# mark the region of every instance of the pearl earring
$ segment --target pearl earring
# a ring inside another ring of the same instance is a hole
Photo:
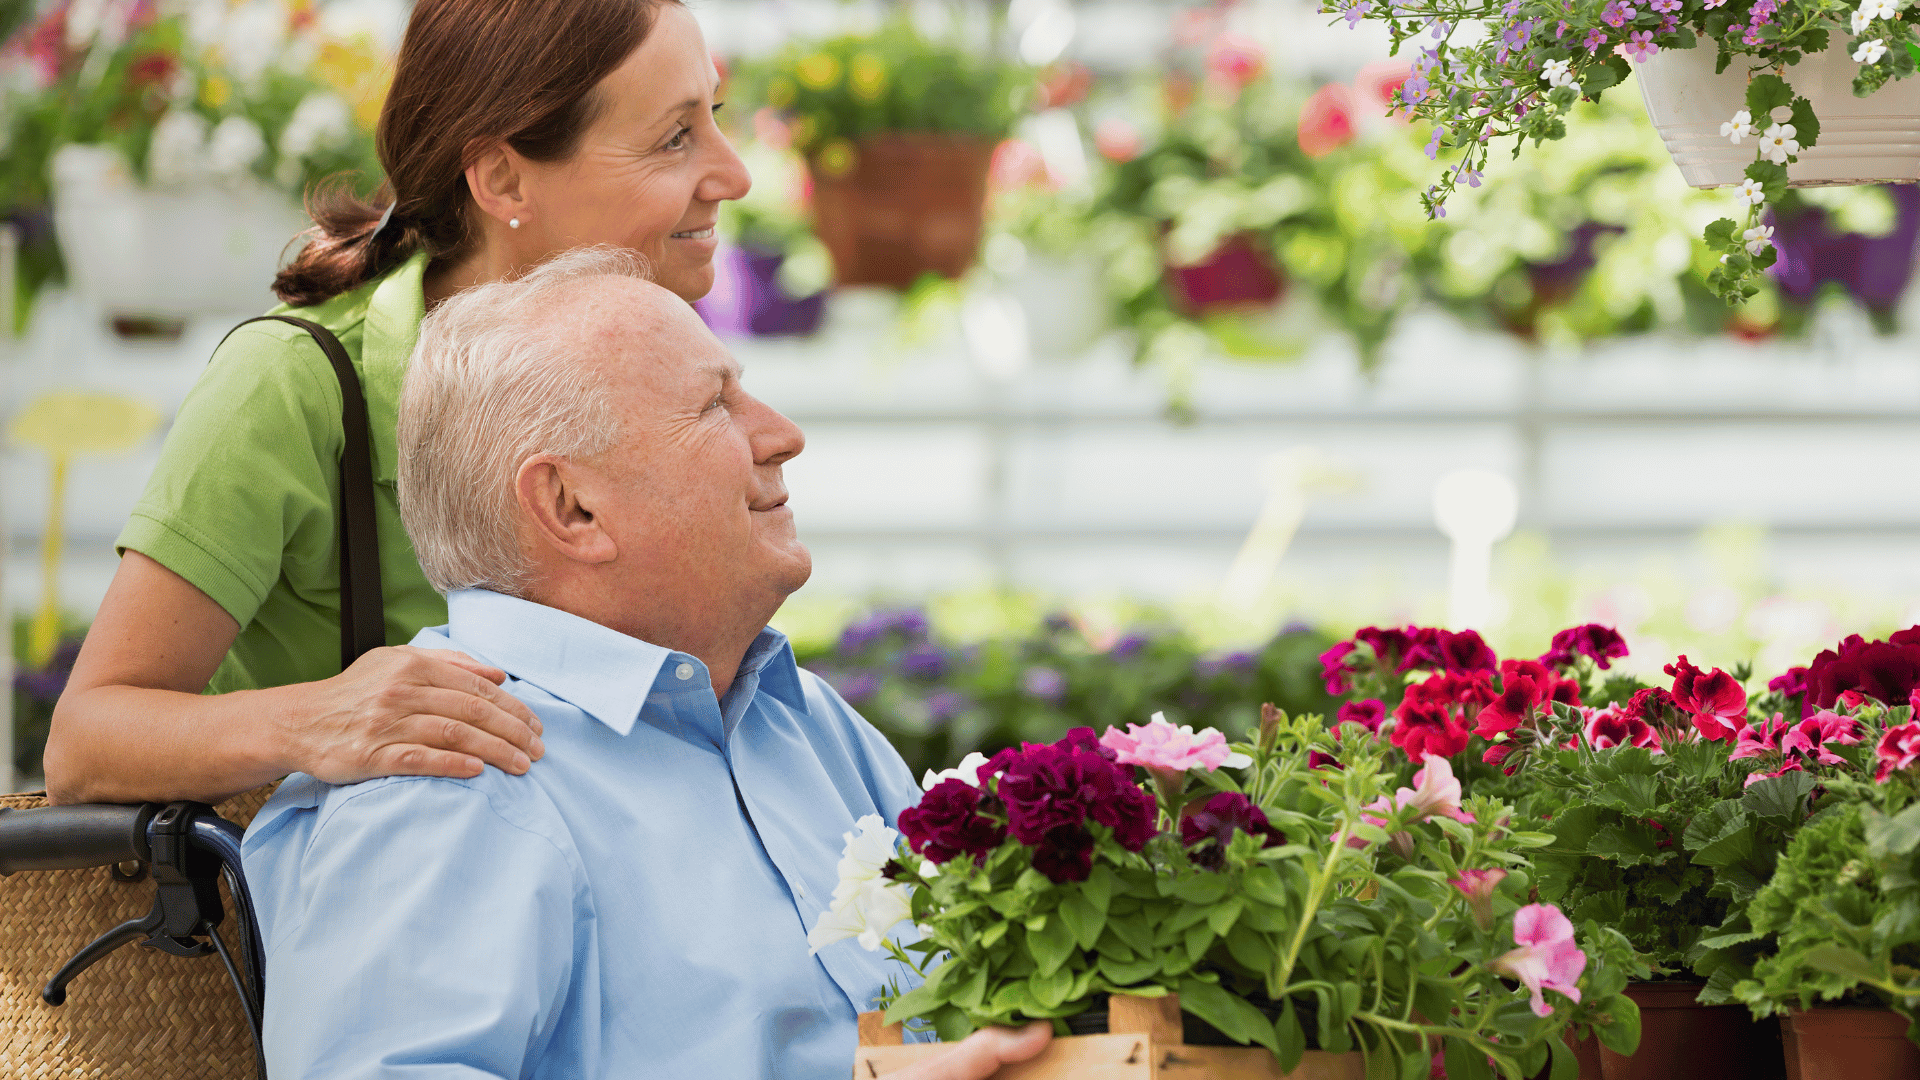
[[[510,228],[517,229],[522,225],[519,218],[515,217],[510,219],[509,224]]]

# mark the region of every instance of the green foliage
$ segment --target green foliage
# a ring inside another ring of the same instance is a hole
[[[925,937],[905,948],[931,967],[923,984],[889,1001],[887,1019],[925,1021],[948,1039],[987,1024],[1072,1016],[1097,1006],[1104,993],[1179,994],[1183,1009],[1243,1044],[1265,1046],[1290,1070],[1307,1049],[1363,1051],[1388,1075],[1423,1075],[1436,1049],[1478,1066],[1477,1075],[1529,1076],[1546,1065],[1564,1030],[1591,1025],[1609,1043],[1630,1051],[1637,1042],[1637,1013],[1618,994],[1637,965],[1627,938],[1591,922],[1578,932],[1588,956],[1580,1005],[1555,995],[1550,1017],[1536,1017],[1518,991],[1487,966],[1514,946],[1512,916],[1527,900],[1532,881],[1522,851],[1547,839],[1509,829],[1510,808],[1482,796],[1469,802],[1472,823],[1379,805],[1394,783],[1386,748],[1357,726],[1344,727],[1338,745],[1345,768],[1311,768],[1310,754],[1336,748],[1319,718],[1275,713],[1253,741],[1234,747],[1252,760],[1246,771],[1189,772],[1186,784],[1246,794],[1286,840],[1264,848],[1259,836],[1236,832],[1216,866],[1196,864],[1171,828],[1130,854],[1097,826],[1094,866],[1085,881],[1054,883],[1030,867],[1031,851],[1010,839],[975,864],[962,857],[935,868],[916,854],[902,853],[894,879],[913,885],[912,915]],[[1449,879],[1468,869],[1506,872],[1485,911],[1477,915]],[[1177,820],[1179,803],[1161,787],[1162,826]]]
[[[849,153],[861,138],[885,132],[961,133],[994,142],[1004,137],[1030,105],[1032,74],[1018,65],[979,55],[958,46],[930,41],[903,16],[891,19],[876,33],[792,44],[774,58],[744,68],[740,75],[750,107],[764,103],[789,118],[795,148],[812,159],[826,152]]]

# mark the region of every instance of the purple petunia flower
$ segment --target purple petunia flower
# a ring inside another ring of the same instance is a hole
[[[1066,678],[1057,670],[1042,666],[1030,667],[1023,675],[1021,684],[1022,690],[1028,695],[1050,703],[1056,703],[1064,696],[1066,689]]]

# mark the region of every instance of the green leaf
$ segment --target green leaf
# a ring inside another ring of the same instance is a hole
[[[1804,97],[1798,97],[1792,103],[1792,115],[1789,121],[1796,129],[1795,140],[1800,146],[1802,154],[1808,148],[1816,144],[1821,131],[1820,124],[1809,100]]]
[[[1616,860],[1622,867],[1630,867],[1644,863],[1651,864],[1660,861],[1661,851],[1652,830],[1638,821],[1605,826],[1597,831],[1589,842],[1587,849],[1590,855]]]
[[[1139,955],[1151,955],[1155,949],[1154,934],[1147,915],[1141,911],[1124,916],[1109,916],[1106,927]]]
[[[1247,871],[1242,880],[1242,890],[1246,895],[1267,905],[1287,910],[1293,906],[1295,898],[1286,888],[1275,871],[1269,866],[1257,866]]]
[[[1638,1005],[1630,998],[1622,994],[1614,998],[1605,1013],[1613,1022],[1609,1024],[1595,1024],[1593,1030],[1601,1044],[1619,1054],[1630,1057],[1638,1048],[1641,1032],[1641,1022]]]
[[[940,1009],[932,1018],[937,1035],[944,1042],[956,1042],[964,1039],[975,1030],[975,1026],[962,1010],[952,1006],[947,1006]]]
[[[1806,797],[1816,785],[1816,780],[1812,773],[1804,770],[1795,770],[1779,776],[1763,778],[1745,789],[1742,799],[1745,808],[1755,816],[1797,821],[1801,814]]]
[[[1733,242],[1733,237],[1739,230],[1739,226],[1731,218],[1720,218],[1709,224],[1703,232],[1703,241],[1709,248],[1718,249],[1730,246]]]
[[[1005,937],[1008,931],[1010,924],[1004,921],[997,921],[989,924],[979,935],[978,944],[983,948],[989,948]]]
[[[974,971],[952,994],[950,1002],[970,1011],[978,1011],[985,1000],[988,976],[988,968],[983,966]]]
[[[1592,96],[1616,85],[1621,81],[1621,76],[1610,64],[1592,65],[1586,69],[1585,76],[1581,83],[1581,91],[1584,96]]]
[[[1074,939],[1083,950],[1092,950],[1099,941],[1105,926],[1106,918],[1104,912],[1083,895],[1070,895],[1062,903],[1058,913]]]
[[[1792,105],[1794,98],[1792,91],[1786,82],[1778,75],[1768,73],[1753,77],[1748,84],[1746,96],[1747,107],[1754,123],[1763,130],[1770,121],[1770,114],[1774,108]]]
[[[1879,973],[1869,959],[1853,949],[1833,944],[1821,944],[1808,949],[1803,955],[1803,963],[1816,969],[1860,981],[1879,978]]]
[[[945,1004],[945,998],[930,980],[896,998],[886,1010],[884,1020],[890,1024],[928,1014]]]
[[[1111,898],[1117,883],[1113,874],[1106,866],[1096,863],[1087,879],[1080,887],[1081,895],[1103,914],[1108,910]]]
[[[1172,891],[1173,895],[1189,903],[1199,905],[1210,905],[1220,900],[1228,892],[1230,881],[1225,875],[1208,872],[1201,872],[1176,883]]]
[[[1737,828],[1739,822],[1743,821],[1743,811],[1739,802],[1734,800],[1726,800],[1714,803],[1706,812],[1695,815],[1688,823],[1682,834],[1682,844],[1688,851],[1697,851]]]
[[[1256,1043],[1278,1054],[1276,1030],[1258,1010],[1241,998],[1216,984],[1193,978],[1183,978],[1178,985],[1181,1007],[1214,1026],[1229,1037],[1242,1044]]]
[[[1192,962],[1197,964],[1211,946],[1216,937],[1215,933],[1204,921],[1186,929],[1184,937],[1184,945],[1187,955]]]
[[[1027,980],[1027,987],[1035,1002],[1047,1009],[1056,1008],[1066,1000],[1074,982],[1075,972],[1062,967],[1044,975],[1037,972]]]
[[[1552,1057],[1552,1069],[1548,1080],[1579,1080],[1580,1074],[1579,1061],[1574,1051],[1564,1040],[1555,1038],[1549,1041],[1549,1046]]]
[[[1160,968],[1160,959],[1151,957],[1122,961],[1104,955],[1099,958],[1098,967],[1101,973],[1116,986],[1128,986],[1146,979],[1158,972]]]
[[[1243,923],[1234,927],[1225,939],[1229,954],[1238,962],[1254,972],[1267,971],[1273,966],[1276,950],[1272,940]]]
[[[1207,922],[1216,935],[1225,935],[1238,919],[1244,907],[1244,901],[1239,897],[1231,897],[1209,910]]]
[[[1693,862],[1699,865],[1715,868],[1733,866],[1746,860],[1753,854],[1755,847],[1755,831],[1751,823],[1742,820],[1699,849],[1694,855]]]
[[[1920,803],[1917,803],[1890,817],[1873,808],[1867,808],[1864,812],[1865,836],[1870,854],[1878,860],[1890,855],[1907,855],[1920,845]]]
[[[1051,918],[1042,929],[1027,933],[1027,944],[1040,976],[1049,976],[1057,972],[1073,952],[1075,945],[1075,937],[1064,918]]]
[[[1274,1050],[1282,1073],[1291,1073],[1298,1067],[1306,1049],[1306,1034],[1296,1014],[1293,1002],[1290,996],[1284,1002],[1281,1013],[1274,1025]]]
[[[1493,1080],[1494,1072],[1485,1053],[1473,1047],[1463,1039],[1447,1039],[1445,1045],[1444,1059],[1447,1077],[1451,1080]]]

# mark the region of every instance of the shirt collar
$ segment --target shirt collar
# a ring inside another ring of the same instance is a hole
[[[665,664],[680,654],[555,608],[482,589],[461,589],[448,594],[449,636],[455,646],[586,712],[623,737],[631,731]],[[786,636],[768,626],[761,631],[743,659],[735,685],[741,685],[740,676],[758,671],[759,690],[799,711],[806,706],[793,652]]]
[[[397,411],[402,384],[425,312],[424,277],[430,256],[421,251],[381,279],[371,295],[364,324],[360,363],[373,441],[373,462],[378,480],[393,482],[397,474]]]

